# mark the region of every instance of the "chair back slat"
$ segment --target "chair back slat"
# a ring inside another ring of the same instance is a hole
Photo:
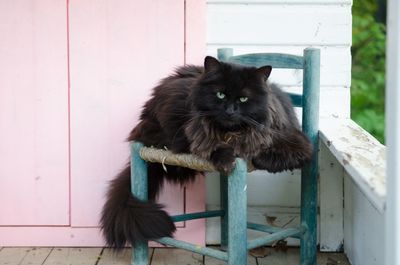
[[[300,94],[291,93],[287,93],[289,96],[291,100],[293,106],[296,107],[302,107],[303,105],[303,96]]]
[[[288,54],[276,53],[257,53],[241,55],[233,56],[233,48],[222,48],[218,50],[218,58],[223,61],[251,66],[259,67],[269,65],[274,68],[289,69],[303,69],[304,63],[303,56],[292,55]]]
[[[257,54],[249,54],[243,55],[233,56],[229,58],[229,62],[258,67],[269,65],[274,68],[289,69],[303,69],[303,57],[301,56],[292,55],[276,53],[259,53]]]
[[[319,49],[310,48],[304,49],[304,56],[300,56],[280,53],[256,53],[233,56],[233,48],[220,48],[218,51],[218,59],[223,61],[228,62],[251,66],[258,67],[269,65],[274,68],[289,69],[303,69],[303,79],[307,80],[305,85],[303,82],[303,95],[287,93],[290,97],[294,107],[302,107],[307,100],[304,94],[307,94],[308,98],[310,93],[314,95],[319,93],[319,65],[315,65],[311,68],[307,66],[309,60],[309,56],[311,55],[319,60]],[[311,83],[316,85],[310,85],[310,75],[313,75]],[[311,89],[312,91],[307,91]],[[318,91],[313,91],[317,89]]]

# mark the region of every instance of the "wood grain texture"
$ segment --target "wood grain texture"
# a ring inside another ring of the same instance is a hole
[[[318,214],[317,210],[318,200],[318,173],[319,131],[320,79],[320,50],[313,48],[306,48],[304,52],[303,92],[302,131],[310,140],[313,147],[313,153],[310,162],[301,169],[301,210],[300,214],[301,218],[301,225],[305,230],[300,239],[301,265],[316,265],[317,237],[317,224]]]
[[[206,48],[206,26],[207,24],[205,20],[207,12],[207,7],[206,0],[185,0],[185,64],[203,64]]]
[[[60,227],[55,226],[47,227],[9,227],[5,226],[0,228],[0,245],[7,247],[18,246],[34,246],[41,247],[64,246],[84,247],[91,246],[104,246],[104,242],[99,228],[82,228]]]
[[[211,257],[205,256],[204,259],[204,265],[226,265],[227,263],[225,262]],[[247,265],[257,265],[256,260],[257,259],[249,254],[248,253],[247,260]],[[221,249],[217,246],[212,246],[211,248],[217,249]]]
[[[247,167],[245,161],[239,158],[235,160],[236,165],[234,170],[228,177],[227,175],[228,197],[227,208],[226,208],[228,220],[227,225],[227,239],[228,263],[234,265],[247,264],[247,188]]]
[[[68,155],[68,106],[66,10],[66,2],[49,0],[29,1],[0,1],[0,16],[2,20],[0,27],[0,35],[7,36],[0,39],[0,132],[1,136],[0,151],[1,162],[0,173],[0,225],[65,225],[69,224]]]
[[[94,257],[92,252],[96,253],[98,250],[88,249],[81,249],[81,252],[76,252],[76,248],[65,249],[55,248],[56,251],[63,253],[55,253],[51,255],[51,264],[64,264],[109,265],[125,265],[130,264],[130,248],[123,249],[120,253],[116,253],[107,248],[103,249],[97,260],[86,257]],[[225,265],[226,263],[222,261],[181,250],[173,249],[153,249],[149,250],[153,257],[151,265],[179,265],[183,264],[188,265],[198,265],[203,264],[204,259],[204,265]],[[285,252],[274,248],[266,248],[262,249],[262,255],[257,257],[250,255],[248,257],[248,265],[292,265],[299,264],[299,252],[298,248],[288,248]],[[33,248],[3,248],[8,250],[9,257],[7,265],[20,265],[21,254],[26,256],[23,260],[23,264],[41,264],[48,265],[47,259],[44,263],[36,263],[37,259],[28,253],[37,251],[36,253],[40,252],[47,253],[49,249]],[[346,257],[343,253],[319,253],[317,265],[350,265]],[[0,264],[5,265],[5,260],[0,260]],[[71,254],[72,250],[77,253]],[[67,264],[65,260],[67,256]],[[70,255],[67,254],[69,250]]]
[[[214,4],[210,3],[208,6],[208,16],[209,26],[207,32],[207,40],[209,44],[227,44],[231,43],[240,44],[253,44],[286,45],[290,44],[301,45],[351,45],[351,9],[349,5],[332,5],[328,7],[323,5],[288,5],[250,4]],[[265,30],[261,32],[258,30],[253,30],[258,27]],[[220,34],[223,30],[225,34]]]
[[[132,252],[131,248],[125,248],[120,251],[121,252],[116,252],[109,248],[104,248],[101,254],[101,256],[97,264],[98,265],[123,265],[130,264],[131,262]],[[150,261],[152,257],[154,252],[154,248],[150,248],[149,251],[149,261]]]
[[[32,248],[3,248],[0,252],[0,265],[16,265],[20,264],[31,249]]]
[[[332,155],[327,147],[320,140],[320,160],[319,196],[320,200],[319,202],[320,212],[320,251],[331,252],[338,252],[343,251],[344,232],[343,229],[344,224],[343,220],[344,190],[343,191],[344,183],[344,172],[343,168],[333,155]]]
[[[100,257],[102,248],[54,248],[46,260],[42,265],[94,265]]]
[[[130,162],[131,166],[130,169],[130,173],[131,193],[140,200],[144,201],[148,201],[148,180],[147,163],[140,156],[140,151],[143,146],[143,144],[139,142],[131,143]],[[149,249],[147,241],[142,241],[137,243],[132,249],[132,264],[143,265],[149,264]]]
[[[385,235],[384,231],[385,215],[382,211],[381,213],[360,188],[357,182],[355,182],[352,176],[345,172],[344,179],[344,250],[352,264],[357,264],[376,265],[385,264],[385,246],[384,248]]]
[[[240,55],[236,55],[229,58],[229,61],[240,64],[258,67],[263,67],[261,66],[269,65],[273,68],[303,69],[303,57],[294,55],[279,53],[250,53],[252,54]]]
[[[52,250],[52,248],[33,248],[29,250],[27,254],[19,265],[42,265],[46,260],[50,254]]]
[[[351,79],[351,59],[350,46],[330,46],[318,45],[313,47],[321,49],[321,82],[322,90],[326,87],[350,87]],[[238,55],[250,53],[286,53],[296,55],[302,55],[304,49],[310,45],[299,45],[295,44],[281,45],[276,46],[268,44],[262,44],[260,45],[255,43],[246,45],[242,44],[228,43],[226,44],[207,44],[207,54],[213,56],[217,56],[217,49],[222,48],[229,47],[234,49],[234,55]],[[285,86],[298,86],[302,84],[302,70],[273,69],[270,78],[270,80]],[[220,34],[224,34],[222,31]]]
[[[148,97],[152,88],[159,79],[167,75],[174,66],[184,64],[184,16],[183,1],[174,0],[169,2],[159,1],[122,1],[116,2],[104,1],[70,1],[71,92],[71,163],[72,185],[72,226],[97,226],[107,184],[124,165],[129,157],[128,146],[124,141],[128,133],[137,122],[141,107]],[[164,22],[168,13],[168,23]]]
[[[191,252],[179,249],[163,248],[165,249],[159,248],[155,248],[151,263],[153,265],[175,265],[179,264],[192,265],[199,265],[203,264],[203,256],[198,254],[192,253]]]
[[[366,131],[350,119],[340,119],[332,118],[330,119],[322,119],[320,129],[320,137],[322,141],[329,149],[351,178],[355,182],[366,197],[376,208],[379,212],[383,213],[385,207],[386,185],[385,171],[386,169],[386,147],[384,146]]]
[[[257,258],[258,265],[271,265],[288,264],[293,265],[300,264],[300,256],[299,249],[294,248],[290,248],[285,251],[280,250],[272,248],[267,248],[267,256],[263,258]],[[345,255],[341,253],[320,253],[319,252],[316,265],[329,265],[333,264],[342,265],[350,265],[350,264]]]
[[[208,0],[207,3],[212,4],[277,4],[281,5],[283,4],[288,5],[286,4],[299,5],[325,5],[323,6],[330,5],[351,5],[353,1],[349,0]]]
[[[101,265],[123,265],[130,264],[131,260],[132,253],[131,248],[125,248],[120,251],[121,252],[116,252],[109,248],[105,248],[102,252],[101,257],[98,263],[96,264]],[[152,251],[149,252],[152,253]]]

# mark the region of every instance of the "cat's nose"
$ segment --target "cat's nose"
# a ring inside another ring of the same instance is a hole
[[[225,110],[228,115],[233,115],[235,113],[235,109],[233,105],[231,104],[232,105],[228,105]]]

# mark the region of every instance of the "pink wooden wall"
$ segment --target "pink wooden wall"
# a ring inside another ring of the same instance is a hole
[[[0,130],[0,246],[44,245],[71,246],[96,246],[103,245],[98,226],[99,215],[103,202],[107,183],[128,160],[128,145],[124,140],[132,127],[136,124],[141,106],[148,97],[152,87],[175,67],[187,63],[202,63],[205,47],[205,0],[160,0],[154,1],[140,0],[84,0],[2,0],[0,4]],[[169,186],[160,199],[172,214],[204,210],[204,179],[200,177],[195,184],[184,189]],[[199,220],[179,224],[177,236],[199,244],[204,243],[204,221]]]

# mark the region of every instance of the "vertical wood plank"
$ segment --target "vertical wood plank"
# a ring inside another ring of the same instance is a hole
[[[202,65],[204,60],[206,49],[206,4],[207,6],[206,0],[185,0],[185,40],[185,64],[197,64]],[[186,186],[185,211],[188,213],[205,211],[205,202],[206,198],[205,183],[205,178],[203,175],[199,175],[194,183],[192,183]],[[205,244],[205,219],[197,219],[185,223],[185,228],[182,232],[178,231],[177,235],[183,240],[187,240],[194,244],[203,245]]]
[[[199,174],[194,182],[186,185],[185,204],[185,212],[190,213],[201,212],[206,210],[205,205],[205,178],[203,175]],[[185,221],[185,228],[179,228],[175,236],[178,239],[183,240],[189,242],[193,244],[204,246],[205,244],[205,219],[197,219],[195,220]]]
[[[185,193],[190,191],[185,191],[185,187],[181,187],[180,185],[175,185],[171,183],[166,182],[164,185],[163,190],[160,194],[157,200],[161,203],[163,204],[168,203],[165,207],[164,209],[171,215],[177,215],[182,214],[186,211],[184,202],[186,199],[186,194]],[[184,228],[185,226],[185,222],[176,222],[175,224],[177,228]]]
[[[190,64],[198,64],[202,66],[206,50],[206,19],[207,5],[206,0],[185,0],[185,63]]]
[[[162,1],[118,1],[94,0],[86,1],[70,0],[70,42],[71,64],[71,163],[72,185],[72,226],[97,226],[107,184],[127,161],[129,156],[128,144],[123,141],[137,122],[142,105],[148,98],[152,87],[162,78],[169,74],[173,68],[184,63],[184,0]]]
[[[343,251],[344,231],[343,214],[344,184],[343,179],[344,169],[323,143],[320,142],[320,188],[319,192],[320,202],[319,204],[320,208],[320,251],[333,252],[339,252]]]
[[[0,33],[2,37],[0,41],[0,130],[1,137],[0,148],[1,165],[0,170],[0,225],[65,225],[69,223],[68,212],[69,208],[68,119],[67,45],[66,1],[41,0],[35,1],[13,0],[0,1]]]

